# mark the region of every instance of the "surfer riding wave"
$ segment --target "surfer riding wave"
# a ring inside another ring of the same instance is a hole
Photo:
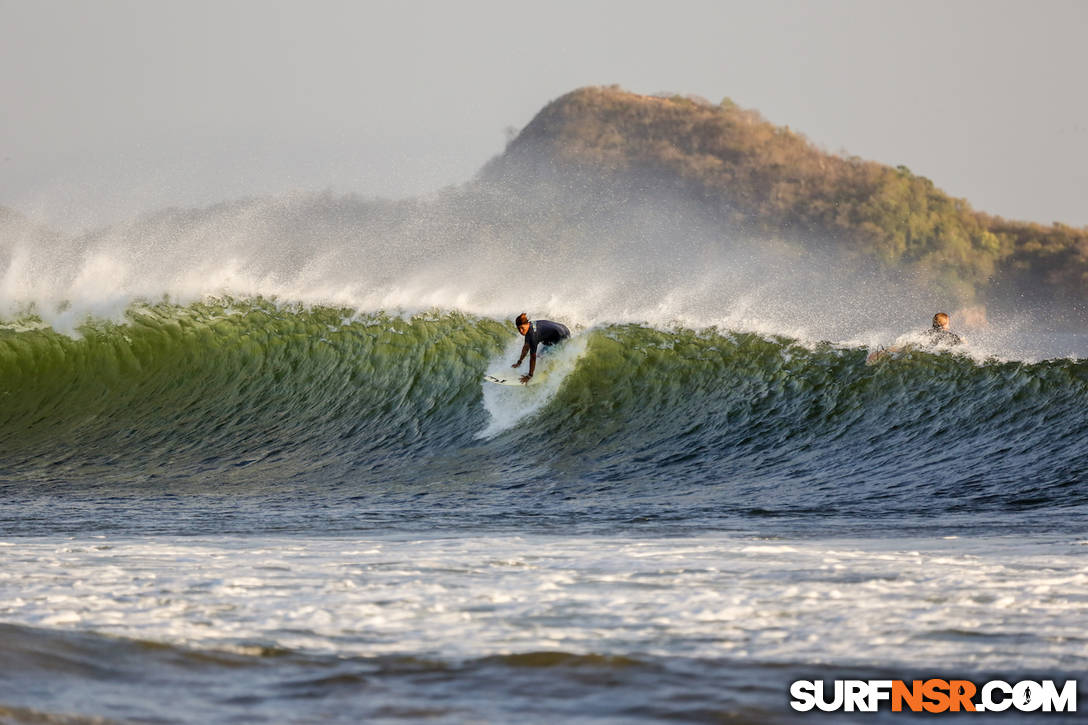
[[[525,342],[518,360],[511,367],[515,369],[519,368],[527,354],[531,357],[528,374],[520,378],[521,384],[527,384],[535,372],[538,345],[543,344],[546,348],[557,344],[570,337],[570,332],[566,326],[549,320],[530,321],[526,313],[522,313],[515,319],[515,325],[519,333],[524,336]]]

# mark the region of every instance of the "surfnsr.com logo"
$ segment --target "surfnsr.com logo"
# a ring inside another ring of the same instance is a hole
[[[797,680],[790,685],[791,706],[795,711],[806,712],[815,709],[823,711],[868,712],[889,709],[893,712],[1000,712],[1012,709],[1022,712],[1077,712],[1077,680],[1068,680],[1059,688],[1053,680],[1009,682],[994,679],[979,686],[967,680],[928,679],[907,681],[899,680],[835,680],[832,687],[826,687],[823,680]]]

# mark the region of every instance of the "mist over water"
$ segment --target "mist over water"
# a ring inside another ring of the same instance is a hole
[[[525,310],[534,318],[555,318],[577,328],[620,322],[780,333],[801,340],[867,345],[890,344],[903,334],[926,328],[934,311],[951,311],[958,330],[969,333],[975,354],[1027,359],[1085,353],[1073,341],[1016,336],[1037,326],[1026,312],[1021,320],[991,320],[985,327],[965,327],[950,302],[911,279],[898,277],[823,246],[809,251],[724,226],[692,201],[671,193],[633,195],[615,190],[536,186],[530,194],[494,184],[473,183],[425,199],[393,202],[318,194],[236,201],[201,209],[168,209],[76,237],[47,233],[11,219],[0,228],[0,311],[7,320],[32,312],[57,330],[72,334],[88,317],[120,321],[132,301],[170,301],[183,305],[208,297],[263,298],[289,303],[345,306],[362,312],[440,309],[506,320]]]

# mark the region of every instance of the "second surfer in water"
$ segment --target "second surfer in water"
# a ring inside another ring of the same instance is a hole
[[[927,341],[931,346],[940,345],[959,345],[964,342],[962,338],[950,330],[950,319],[948,314],[943,312],[939,312],[934,315],[931,328],[924,333],[926,335]]]
[[[547,320],[530,321],[526,314],[522,313],[516,318],[515,323],[518,332],[526,338],[518,361],[511,366],[516,369],[521,365],[526,355],[530,354],[530,364],[528,374],[521,377],[519,381],[523,384],[529,383],[535,372],[538,345],[542,344],[549,347],[571,337],[567,327],[559,323]]]
[[[943,312],[939,312],[934,315],[931,328],[920,334],[929,347],[947,347],[965,344],[965,339],[950,330],[950,318],[948,314]],[[908,343],[880,349],[872,352],[866,357],[866,364],[872,364],[890,355],[901,353],[911,349],[912,345]]]

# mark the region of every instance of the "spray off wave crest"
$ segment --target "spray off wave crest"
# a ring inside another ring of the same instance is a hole
[[[26,225],[0,224],[0,314],[9,319],[33,313],[57,330],[73,335],[88,318],[121,322],[131,303],[170,301],[182,306],[208,298],[274,299],[307,305],[347,307],[365,312],[447,310],[504,320],[523,311],[585,327],[630,322],[662,327],[717,328],[780,334],[804,340],[888,344],[950,303],[830,251],[809,251],[725,228],[691,200],[667,192],[638,196],[618,191],[538,187],[531,195],[475,183],[422,200],[387,202],[324,194],[244,201],[195,210],[168,210],[76,237],[64,237]],[[1008,357],[1065,355],[1067,350],[1032,351],[1008,338],[1019,326],[1013,322],[1001,325],[1005,338],[986,352]]]

